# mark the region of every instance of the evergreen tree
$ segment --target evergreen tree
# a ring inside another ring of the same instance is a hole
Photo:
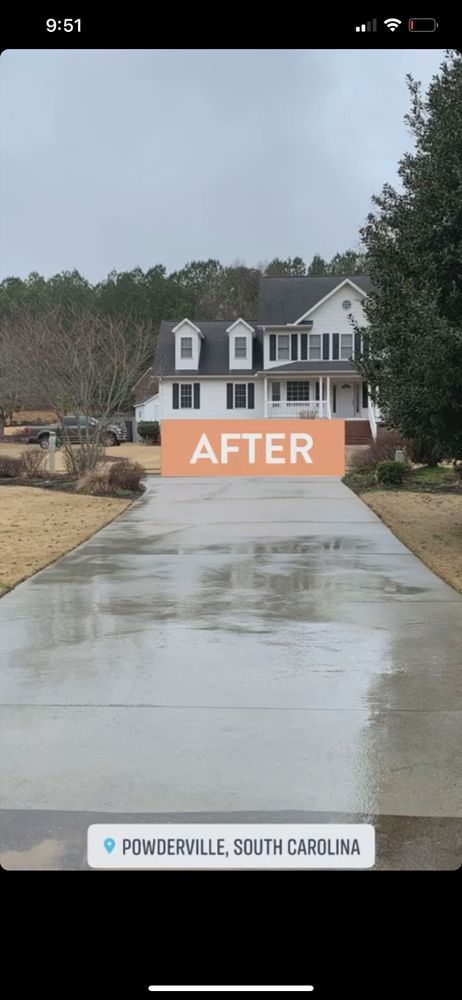
[[[415,138],[415,150],[402,156],[399,167],[402,189],[398,191],[388,184],[374,200],[377,210],[370,214],[362,233],[366,254],[366,268],[375,289],[365,307],[369,327],[363,332],[364,352],[359,364],[387,420],[404,434],[443,457],[457,459],[462,458],[462,60],[458,54],[448,53],[439,73],[433,77],[427,94],[423,97],[420,84],[408,76],[412,108],[406,118]]]

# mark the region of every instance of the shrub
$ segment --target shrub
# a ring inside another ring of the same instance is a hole
[[[137,426],[137,433],[145,442],[156,443],[159,441],[160,433],[159,421],[141,421]]]
[[[430,466],[436,466],[445,457],[440,448],[432,442],[416,439],[408,439],[405,446],[407,455],[412,463]]]
[[[406,468],[403,462],[389,461],[382,461],[378,463],[376,470],[376,477],[377,483],[384,485],[400,485],[403,481],[406,474]]]
[[[23,463],[23,475],[28,479],[33,479],[45,475],[46,453],[38,446],[26,448],[21,454],[21,458]]]
[[[108,482],[105,468],[99,468],[85,472],[79,479],[76,488],[77,493],[85,495],[103,495],[112,492]]]
[[[138,492],[141,488],[141,482],[146,476],[146,470],[140,463],[134,462],[127,459],[117,459],[107,466],[106,476],[111,490],[123,489]]]
[[[14,479],[22,477],[24,474],[24,463],[22,457],[4,456],[0,455],[0,478],[10,478]]]
[[[371,443],[368,447],[357,452],[352,455],[349,462],[350,467],[356,470],[375,468],[379,462],[386,461],[394,461],[395,452],[399,449],[404,449],[404,443],[402,438],[398,431],[381,429],[378,433],[377,439]]]
[[[66,472],[70,476],[83,476],[86,472],[90,472],[97,468],[100,462],[104,459],[105,453],[103,444],[98,447],[91,445],[87,448],[85,445],[77,447],[72,447],[67,445],[63,449],[63,455]]]
[[[129,495],[134,492],[141,492],[141,481],[146,475],[146,471],[143,466],[127,459],[117,459],[112,462],[86,472],[80,477],[75,492],[86,495],[105,495],[117,492],[123,492]]]

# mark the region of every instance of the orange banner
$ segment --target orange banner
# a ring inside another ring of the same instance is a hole
[[[191,476],[342,476],[345,471],[345,422],[341,420],[316,419],[226,420],[174,420],[162,420],[161,471],[162,476],[178,477]]]

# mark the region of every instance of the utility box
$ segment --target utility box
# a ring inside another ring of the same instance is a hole
[[[403,450],[399,449],[398,448],[395,452],[395,461],[398,462],[404,463],[405,461],[405,454]]]

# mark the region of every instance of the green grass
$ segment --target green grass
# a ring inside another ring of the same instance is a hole
[[[347,472],[341,481],[354,492],[359,493],[378,488],[375,477],[375,469],[359,470],[354,469]]]
[[[412,470],[409,476],[408,482],[417,486],[436,485],[447,483],[457,482],[457,479],[452,468],[438,466],[434,467],[430,466],[424,466]]]
[[[0,580],[0,597],[2,596],[13,589],[12,586]]]
[[[409,471],[401,485],[386,486],[382,484],[377,484],[375,476],[375,468],[361,469],[351,469],[345,475],[342,480],[353,492],[360,493],[387,489],[410,492],[447,492],[462,492],[462,479],[456,474],[452,468],[439,466],[423,466]]]

